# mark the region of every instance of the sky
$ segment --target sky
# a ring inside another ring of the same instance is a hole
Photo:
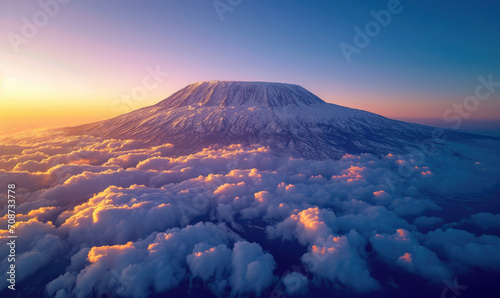
[[[299,84],[328,102],[369,111],[392,118],[450,128],[453,123],[442,118],[449,109],[448,118],[459,115],[455,107],[474,94],[481,84],[479,77],[492,81],[489,88],[482,87],[482,93],[489,93],[486,99],[469,101],[472,106],[463,118],[461,129],[500,129],[500,77],[499,2],[493,1],[364,1],[302,1],[227,0],[211,1],[70,1],[43,0],[39,1],[5,1],[0,4],[0,126],[6,130],[26,126],[38,127],[75,125],[105,119],[130,111],[116,106],[117,101],[132,98],[129,110],[157,103],[188,84],[199,81],[219,80],[269,81]],[[355,51],[345,56],[346,45]]]
[[[405,154],[346,154],[341,159],[311,160],[276,154],[265,146],[236,144],[182,154],[171,144],[148,147],[139,140],[104,139],[100,131],[71,136],[58,130],[14,135],[0,140],[0,183],[20,194],[16,205],[8,205],[9,192],[0,192],[0,209],[16,210],[16,227],[10,231],[0,228],[0,255],[8,255],[7,234],[20,234],[16,247],[17,290],[26,296],[86,297],[93,295],[146,297],[150,292],[200,296],[281,296],[303,292],[310,296],[358,296],[357,291],[376,296],[402,297],[410,291],[417,296],[457,295],[483,297],[498,293],[500,270],[500,177],[499,139],[454,142],[433,135],[436,146],[423,140],[419,149]],[[188,84],[206,80],[268,81],[299,84],[330,103],[366,110],[392,118],[444,127],[456,126],[465,130],[500,131],[500,24],[498,0],[473,1],[373,0],[298,1],[294,0],[162,0],[140,1],[64,0],[4,1],[0,5],[0,133],[16,133],[23,129],[75,125],[101,120],[157,103]],[[10,280],[0,277],[0,297],[5,292]],[[10,260],[1,258],[0,272],[7,272]],[[0,217],[0,227],[8,227],[10,216]],[[295,291],[285,280],[300,284]]]

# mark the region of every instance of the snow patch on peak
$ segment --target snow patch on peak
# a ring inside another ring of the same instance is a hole
[[[257,82],[231,81],[203,81],[188,85],[171,96],[156,105],[165,108],[176,108],[188,106],[217,106],[221,107],[238,106],[257,106],[280,107],[292,105],[295,106],[308,106],[325,102],[313,94],[302,87],[297,85],[281,83]]]

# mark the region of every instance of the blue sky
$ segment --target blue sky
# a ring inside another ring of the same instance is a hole
[[[446,110],[473,94],[480,76],[492,75],[493,80],[500,81],[499,3],[495,1],[399,1],[399,14],[391,14],[391,20],[360,52],[351,56],[351,63],[347,62],[339,46],[343,42],[354,45],[355,26],[364,30],[366,24],[374,20],[371,11],[387,10],[393,1],[300,1],[284,1],[242,0],[223,13],[222,21],[212,1],[90,1],[81,2],[73,1],[60,6],[59,10],[40,31],[16,52],[8,37],[8,33],[22,34],[23,16],[30,20],[42,8],[35,2],[29,4],[17,2],[0,4],[4,40],[0,45],[0,57],[5,62],[0,73],[4,82],[24,80],[36,83],[35,74],[41,77],[39,84],[47,86],[46,79],[54,86],[35,92],[28,92],[25,87],[12,87],[1,95],[6,108],[17,109],[5,102],[26,103],[25,110],[56,105],[69,115],[74,112],[95,111],[77,119],[82,122],[113,116],[108,103],[135,86],[145,74],[145,67],[159,65],[170,75],[159,87],[150,92],[140,106],[154,104],[189,83],[202,80],[251,80],[284,82],[300,84],[327,101],[375,112],[389,117],[420,122],[432,118],[436,126]],[[480,104],[467,120],[495,122],[500,112],[499,93],[494,91],[491,97]],[[239,1],[220,0],[228,6]]]

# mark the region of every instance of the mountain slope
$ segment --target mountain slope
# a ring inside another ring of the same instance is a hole
[[[93,130],[105,138],[134,139],[140,140],[149,145],[172,143],[180,153],[186,153],[213,145],[226,145],[236,143],[249,144],[260,143],[269,146],[280,154],[286,153],[293,156],[316,159],[331,158],[338,158],[347,153],[363,153],[382,154],[407,152],[416,146],[416,141],[432,138],[433,128],[389,119],[372,113],[327,103],[300,86],[279,83],[219,81],[193,83],[153,106],[147,107],[104,121],[67,129],[71,134],[78,134]]]

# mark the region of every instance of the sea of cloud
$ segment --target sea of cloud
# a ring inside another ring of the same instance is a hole
[[[279,295],[306,295],[311,288],[327,287],[336,293],[367,293],[381,291],[389,282],[375,278],[374,267],[379,262],[437,284],[475,268],[500,274],[500,217],[498,205],[477,204],[499,193],[500,153],[490,147],[450,143],[419,159],[401,155],[374,156],[369,154],[347,155],[338,160],[316,161],[277,156],[267,147],[234,145],[207,149],[188,155],[176,155],[174,146],[169,144],[145,148],[138,141],[106,139],[87,136],[70,137],[52,132],[40,132],[37,136],[4,139],[0,146],[0,185],[15,183],[17,187],[17,283],[48,270],[59,270],[58,277],[44,280],[42,292],[52,297],[85,297],[109,293],[126,297],[143,297],[172,290],[187,285],[201,285],[215,296],[246,296],[279,291]],[[280,257],[266,249],[271,242],[280,244],[272,251],[286,251],[292,246],[303,250],[296,259],[283,263]],[[464,207],[473,204],[483,206],[458,217],[451,214],[457,205]],[[7,218],[7,214],[0,219],[0,235],[7,236]],[[8,256],[7,238],[1,237],[0,256]],[[0,195],[1,214],[6,214],[6,193]],[[7,257],[0,260],[0,272],[7,272]],[[8,286],[6,279],[0,279],[0,292]],[[291,264],[301,264],[304,270],[290,270]],[[52,264],[65,264],[56,269]]]

